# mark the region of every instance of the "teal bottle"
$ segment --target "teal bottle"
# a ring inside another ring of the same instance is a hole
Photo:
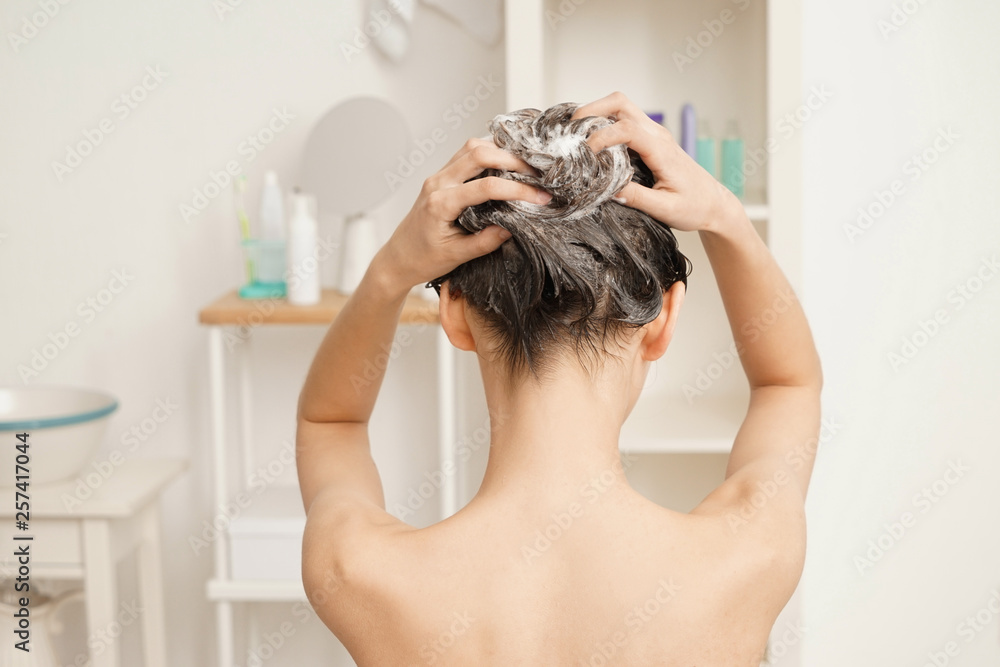
[[[734,119],[728,122],[726,135],[722,142],[721,157],[722,176],[721,181],[725,187],[742,200],[745,192],[745,176],[744,172],[745,152],[744,140],[740,136],[738,126]]]
[[[709,126],[707,121],[702,120],[698,123],[699,129],[696,145],[696,162],[715,178],[718,178],[717,161],[717,151],[716,140],[711,134]]]

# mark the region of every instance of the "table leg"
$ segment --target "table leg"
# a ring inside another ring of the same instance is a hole
[[[439,410],[438,415],[438,426],[439,440],[438,445],[440,470],[452,470],[454,474],[446,475],[440,498],[440,521],[448,518],[457,511],[457,486],[458,472],[455,468],[454,452],[455,446],[455,369],[453,348],[443,328],[438,327],[437,334],[438,389]]]
[[[108,521],[101,519],[88,519],[83,522],[84,590],[90,654],[92,667],[120,667],[120,648],[119,643],[122,627],[115,617],[118,600],[115,562],[112,557],[110,527]]]
[[[214,476],[214,500],[213,513],[221,510],[228,498],[228,465],[225,420],[226,413],[223,326],[212,326],[210,330],[209,362],[213,434],[212,440]],[[232,667],[234,662],[232,605],[227,601],[217,601],[216,606],[217,628],[217,652],[220,667]],[[215,578],[220,581],[228,581],[230,577],[229,566],[228,533],[220,534],[214,545]]]
[[[232,603],[228,601],[220,601],[216,603],[217,619],[218,647],[218,653],[219,667],[234,667],[234,652],[233,648],[234,642],[232,607]]]
[[[248,666],[251,664],[251,652],[261,644],[261,636],[259,618],[257,605],[250,601],[243,603],[242,608],[246,618],[246,640],[243,653],[243,658]]]
[[[240,383],[240,432],[242,455],[242,477],[241,484],[245,487],[249,482],[255,467],[255,454],[252,435],[253,431],[252,417],[253,419],[252,387],[250,361],[252,338],[248,337],[239,347],[237,355]]]
[[[159,524],[158,505],[154,503],[147,506],[143,512],[142,521],[143,540],[138,550],[138,566],[140,603],[144,613],[142,620],[143,640],[146,667],[166,667],[166,649],[160,530]]]

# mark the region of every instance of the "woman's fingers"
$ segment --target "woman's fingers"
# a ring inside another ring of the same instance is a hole
[[[460,150],[454,154],[441,170],[442,171],[463,160],[468,161],[471,154],[481,160],[483,156],[498,155],[502,154],[511,158],[506,161],[506,166],[493,168],[503,168],[509,171],[516,171],[529,175],[538,175],[538,171],[511,153],[497,147],[492,138],[469,138]],[[463,180],[470,178],[483,170],[482,169],[467,176]],[[484,164],[483,168],[493,165]]]
[[[478,175],[488,168],[510,171],[532,176],[539,176],[538,172],[526,162],[509,151],[500,148],[491,142],[476,146],[465,152],[453,162],[440,171],[441,182],[443,186],[460,184]]]
[[[588,137],[587,142],[596,153],[610,146],[624,144],[636,151],[640,156],[645,164],[656,174],[662,173],[666,170],[669,159],[671,146],[669,141],[630,119],[625,119],[595,131]]]
[[[634,182],[628,184],[617,194],[618,201],[646,213],[672,228],[690,231],[705,228],[719,204],[718,200],[727,198],[729,192],[684,153],[668,130],[648,117],[645,113],[622,93],[618,92],[577,108],[573,115],[574,119],[595,116],[612,117],[615,122],[591,133],[587,142],[596,153],[610,146],[626,145],[637,153],[656,178],[654,187],[649,188]],[[713,190],[709,189],[710,183],[717,187]]]
[[[625,205],[644,212],[659,221],[669,225],[675,210],[675,194],[663,190],[649,188],[635,182],[630,182],[616,195],[616,199]]]
[[[612,116],[619,120],[627,119],[636,120],[646,119],[653,123],[627,96],[620,92],[615,92],[605,97],[577,108],[572,117],[574,119],[582,118],[590,116]]]
[[[540,175],[535,169],[518,157],[508,151],[499,148],[490,140],[470,139],[448,164],[424,182],[424,193],[428,194],[459,185],[479,175],[488,168],[534,176]]]
[[[463,156],[478,146],[491,145],[496,145],[490,140],[479,138],[469,138],[463,145],[449,160],[442,169],[446,168]]]
[[[428,205],[435,216],[443,220],[456,220],[464,209],[491,200],[520,200],[542,205],[551,200],[551,195],[524,183],[497,177],[485,177],[435,191],[428,196]]]
[[[596,153],[610,146],[624,144],[638,153],[648,167],[656,174],[663,173],[671,156],[671,137],[668,130],[651,119],[626,97],[621,93],[614,93],[606,97],[578,108],[573,114],[573,118],[580,118],[590,116],[614,116],[617,120],[613,124],[595,131],[589,136],[587,142]]]
[[[458,251],[457,263],[462,263],[489,253],[495,250],[505,241],[511,237],[511,233],[497,225],[492,225],[475,234],[463,235],[455,240]]]

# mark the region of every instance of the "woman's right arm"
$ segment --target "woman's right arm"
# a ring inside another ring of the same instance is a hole
[[[756,462],[766,476],[772,477],[783,469],[798,484],[804,499],[811,475],[819,432],[822,379],[821,365],[804,312],[792,288],[775,260],[747,217],[741,205],[710,228],[698,231],[714,271],[742,364],[750,386],[750,403],[747,416],[735,440],[727,470],[727,477]]]
[[[793,491],[782,495],[795,511],[801,511],[813,466],[819,432],[822,373],[818,354],[803,310],[783,272],[751,224],[740,201],[681,149],[668,130],[648,118],[636,105],[619,92],[576,109],[575,118],[596,115],[616,117],[617,122],[592,134],[587,141],[596,152],[607,146],[625,143],[640,155],[657,180],[651,188],[632,182],[618,196],[625,204],[641,210],[674,229],[698,232],[715,273],[737,349],[751,389],[748,413],[736,437],[729,460],[726,487],[705,502],[726,504],[767,487]]]

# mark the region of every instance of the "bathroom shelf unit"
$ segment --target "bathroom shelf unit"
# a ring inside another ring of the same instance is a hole
[[[781,119],[802,104],[801,75],[800,0],[589,0],[580,3],[557,0],[508,0],[505,4],[506,53],[506,108],[543,107],[566,101],[585,103],[620,89],[645,110],[665,112],[665,124],[679,138],[679,113],[683,103],[692,102],[699,118],[710,120],[712,133],[721,139],[729,120],[736,120],[745,140],[749,163],[745,201],[750,220],[768,222],[768,241],[794,288],[799,284],[801,231],[799,225],[801,179],[800,136],[781,131]],[[770,138],[778,141],[774,149],[760,153]],[[719,34],[701,34],[711,27]]]
[[[745,211],[797,290],[801,271],[800,137],[780,131],[782,117],[801,105],[799,0],[591,0],[570,3],[557,0],[508,0],[505,5],[506,36],[506,108],[545,107],[564,101],[588,102],[620,89],[645,111],[665,112],[665,124],[678,137],[680,108],[690,101],[699,119],[707,118],[716,137],[720,137],[729,121],[735,120],[746,143],[748,161]],[[697,234],[677,233],[679,244],[694,266],[675,338],[622,430],[623,451],[678,453],[727,453],[746,408],[746,385],[738,364],[726,367],[697,400],[687,403],[684,392],[732,348],[732,338],[722,301]]]
[[[622,429],[620,444],[621,451],[642,454],[654,453],[675,454],[724,454],[730,451],[734,437],[741,424],[741,415],[745,413],[747,398],[737,395],[719,397],[711,396],[693,398],[690,402],[683,398],[677,398],[661,402],[653,400],[640,400]]]
[[[255,468],[252,433],[251,381],[249,354],[253,330],[260,326],[283,325],[310,325],[329,326],[347,302],[347,296],[330,289],[323,289],[320,303],[312,306],[292,306],[284,299],[244,300],[234,290],[218,298],[199,312],[199,323],[209,328],[209,371],[211,410],[213,469],[213,507],[217,510],[246,490],[242,485],[231,483],[235,457],[240,459],[240,480],[249,480]],[[214,542],[214,575],[206,584],[206,597],[216,605],[217,633],[217,665],[234,665],[234,640],[233,603],[248,602],[290,602],[307,600],[301,580],[239,580],[232,577],[231,536],[224,530]],[[442,330],[438,328],[437,344],[438,436],[439,461],[442,466],[451,457],[455,435],[454,351]],[[234,352],[239,378],[239,427],[238,448],[227,423],[227,396],[226,351]],[[405,302],[400,318],[400,326],[438,324],[438,303],[411,294]],[[453,476],[448,478],[440,493],[440,517],[450,516],[456,509],[457,491]]]
[[[303,586],[301,581],[261,580],[229,580],[213,579],[208,581],[207,588],[208,598],[213,601],[263,601],[284,602],[305,601],[306,597]]]
[[[766,204],[750,203],[745,203],[744,205],[748,218],[752,221],[756,222],[760,221],[765,222],[770,218],[770,209]]]
[[[745,142],[748,166],[744,204],[747,214],[798,294],[801,286],[801,135],[782,131],[782,118],[803,104],[801,72],[801,1],[793,0],[505,0],[506,109],[540,108],[567,101],[586,103],[620,90],[646,112],[664,112],[666,126],[680,140],[679,114],[684,103],[692,103],[698,118],[709,120],[711,133],[720,140],[734,119]],[[674,338],[665,356],[652,367],[645,389],[621,431],[620,450],[643,455],[640,467],[650,461],[654,480],[669,466],[695,465],[704,487],[712,488],[722,480],[706,465],[692,463],[691,453],[711,455],[697,461],[723,463],[746,412],[748,392],[714,277],[697,234],[678,232],[678,243],[694,266]],[[776,637],[799,615],[800,594],[796,592],[773,628]],[[801,666],[800,646],[790,647],[777,664],[786,667]],[[689,400],[691,386],[701,386],[701,392]]]
[[[665,112],[665,123],[678,137],[680,108],[692,102],[699,118],[708,118],[717,138],[731,119],[736,121],[747,144],[746,213],[797,289],[800,272],[800,137],[779,131],[782,117],[801,103],[799,24],[801,9],[797,0],[588,0],[582,3],[553,0],[507,0],[505,7],[506,33],[506,108],[545,107],[564,101],[588,102],[620,89],[644,110]],[[746,388],[739,367],[714,381],[696,405],[686,406],[684,390],[730,348],[733,339],[706,255],[696,234],[678,233],[679,244],[694,266],[675,339],[623,430],[622,450],[674,452],[726,452],[745,413]],[[683,431],[671,433],[665,419],[673,413]]]

